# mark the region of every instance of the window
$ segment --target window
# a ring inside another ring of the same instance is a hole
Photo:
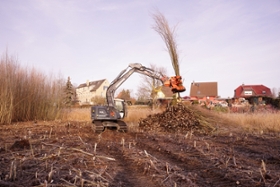
[[[244,95],[252,95],[252,91],[244,91]]]

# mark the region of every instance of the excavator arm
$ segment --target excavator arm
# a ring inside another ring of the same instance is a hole
[[[120,74],[112,81],[107,90],[106,95],[107,102],[109,106],[114,107],[114,96],[115,92],[122,84],[125,81],[135,72],[160,80],[163,84],[165,86],[171,87],[171,90],[175,93],[181,92],[185,91],[185,87],[182,84],[181,76],[176,76],[169,78],[160,74],[160,72],[157,72],[151,69],[141,65],[140,63],[131,63],[127,68],[120,72]]]

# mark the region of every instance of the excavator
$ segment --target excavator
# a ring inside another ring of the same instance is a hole
[[[173,93],[185,92],[185,88],[182,83],[182,79],[181,76],[174,76],[169,78],[163,75],[159,72],[157,72],[152,69],[146,67],[139,63],[131,63],[126,69],[122,70],[119,74],[110,84],[107,89],[106,93],[106,97],[107,105],[103,106],[99,105],[93,106],[91,108],[91,116],[92,122],[94,126],[95,133],[101,133],[107,128],[112,128],[116,129],[121,132],[127,132],[128,127],[126,123],[122,119],[127,116],[127,111],[126,102],[121,99],[115,99],[114,96],[115,92],[122,84],[125,81],[135,72],[154,78],[161,81],[164,86],[170,87]]]

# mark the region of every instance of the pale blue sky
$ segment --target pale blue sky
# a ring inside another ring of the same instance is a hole
[[[19,62],[24,66],[29,65],[45,72],[60,73],[66,79],[69,75],[73,84],[77,85],[83,83],[87,80],[95,80],[107,78],[110,82],[130,63],[141,63],[146,66],[153,64],[167,68],[169,77],[174,74],[170,58],[163,41],[160,37],[152,28],[154,21],[151,14],[158,10],[166,17],[171,27],[177,24],[176,38],[179,53],[181,74],[184,79],[184,84],[187,89],[181,96],[189,95],[191,81],[202,82],[214,81],[218,82],[218,94],[222,97],[232,97],[236,88],[242,84],[262,84],[271,88],[280,89],[280,0],[173,0],[39,0],[0,0],[0,51],[3,55],[8,50],[9,55],[16,56]],[[135,73],[130,79],[125,82],[121,88],[132,89],[135,94],[142,79]]]

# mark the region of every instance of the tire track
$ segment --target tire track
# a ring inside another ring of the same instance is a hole
[[[187,173],[190,172],[197,176],[196,179],[196,184],[199,186],[235,186],[239,179],[238,176],[234,176],[226,167],[223,167],[221,161],[216,158],[210,158],[211,155],[207,155],[197,148],[190,144],[190,142],[186,143],[178,142],[171,138],[154,135],[141,134],[137,134],[137,148],[146,150],[152,155],[159,159],[169,163],[177,166]],[[256,184],[251,181],[246,181],[247,184],[254,186]]]
[[[114,165],[109,166],[114,168],[114,177],[113,181],[111,181],[109,186],[112,187],[141,187],[145,186],[154,187],[158,187],[158,185],[144,174],[137,169],[136,169],[134,164],[133,161],[123,155],[123,148],[120,142],[124,139],[127,140],[131,137],[127,134],[113,131],[107,131],[102,135],[102,139],[99,144],[99,147],[103,147],[102,152],[106,152],[107,155],[112,155],[116,160],[114,164]],[[109,148],[105,150],[104,148]]]

